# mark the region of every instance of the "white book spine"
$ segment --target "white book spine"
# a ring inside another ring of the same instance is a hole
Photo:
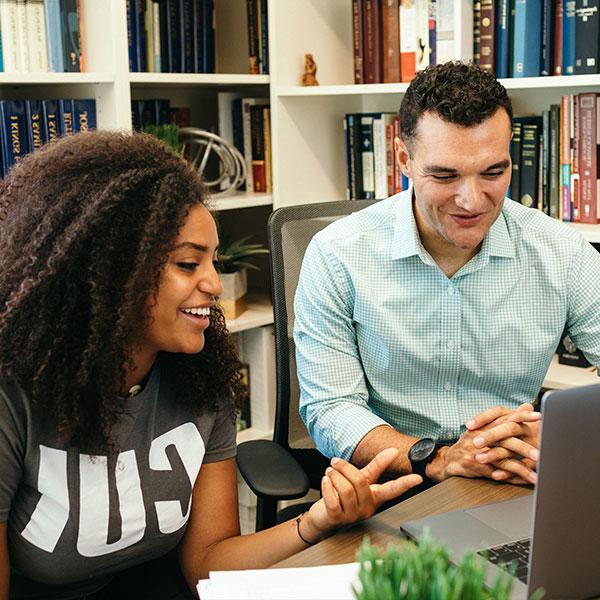
[[[243,143],[244,153],[244,158],[246,165],[246,192],[254,192],[254,186],[252,168],[252,154],[251,131],[251,121],[250,108],[254,103],[254,99],[250,98],[244,98],[242,101]]]
[[[458,58],[455,53],[454,9],[454,0],[438,0],[437,5],[436,28],[436,46],[437,62],[440,64]]]
[[[427,0],[417,0],[416,9],[417,33],[417,44],[416,67],[417,71],[425,69],[429,64],[430,53],[429,40],[429,28],[428,5]]]
[[[0,18],[4,67],[5,72],[11,72],[13,73],[21,71],[21,58],[18,49],[18,31],[17,4],[16,0],[0,0]]]
[[[385,130],[384,124],[382,116],[373,119],[373,126],[372,128],[373,134],[374,168],[375,196],[376,199],[383,199],[387,197],[387,183],[386,160],[386,153]]]
[[[26,27],[29,45],[29,54],[30,70],[33,72],[48,72],[48,57],[47,50],[44,5],[43,0],[26,0]]]
[[[30,53],[27,26],[27,10],[25,0],[17,0],[17,44],[20,57],[21,72],[31,72],[30,59]]]

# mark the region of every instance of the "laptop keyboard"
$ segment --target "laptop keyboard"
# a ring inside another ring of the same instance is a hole
[[[516,566],[515,575],[521,582],[527,584],[527,577],[529,556],[530,544],[530,538],[525,539],[497,546],[478,552],[478,554],[486,557],[489,561],[503,569],[509,571],[514,562]]]

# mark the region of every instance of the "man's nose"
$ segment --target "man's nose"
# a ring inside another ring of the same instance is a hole
[[[484,195],[482,187],[477,178],[466,178],[463,182],[459,189],[456,200],[457,205],[471,212],[475,212],[482,206],[484,199]]]

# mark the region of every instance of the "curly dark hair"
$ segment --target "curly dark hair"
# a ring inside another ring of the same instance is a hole
[[[444,120],[450,123],[466,127],[479,124],[492,116],[500,108],[504,108],[511,122],[513,117],[511,101],[504,87],[488,72],[475,65],[462,63],[458,61],[453,61],[429,67],[417,73],[408,88],[402,100],[400,108],[400,130],[404,142],[410,146],[415,137],[418,123],[421,116],[429,111],[436,113]]]
[[[41,419],[49,415],[57,419],[62,439],[86,449],[114,450],[110,434],[120,401],[116,392],[124,387],[126,367],[132,363],[128,347],[148,322],[147,299],[158,291],[159,281],[167,256],[191,207],[205,202],[206,192],[201,179],[178,154],[150,135],[118,132],[88,132],[67,137],[23,158],[0,184],[0,374],[18,383],[32,400]],[[198,409],[231,409],[232,419],[242,394],[240,365],[219,308],[211,310],[211,326],[205,332],[205,349],[197,355],[164,354],[160,357],[180,401]]]

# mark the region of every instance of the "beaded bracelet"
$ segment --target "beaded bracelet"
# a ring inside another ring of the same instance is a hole
[[[317,543],[316,541],[312,542],[308,540],[303,537],[300,531],[300,524],[302,517],[307,513],[305,512],[304,512],[295,519],[296,523],[296,526],[298,535],[302,541],[306,544],[311,546]]]

